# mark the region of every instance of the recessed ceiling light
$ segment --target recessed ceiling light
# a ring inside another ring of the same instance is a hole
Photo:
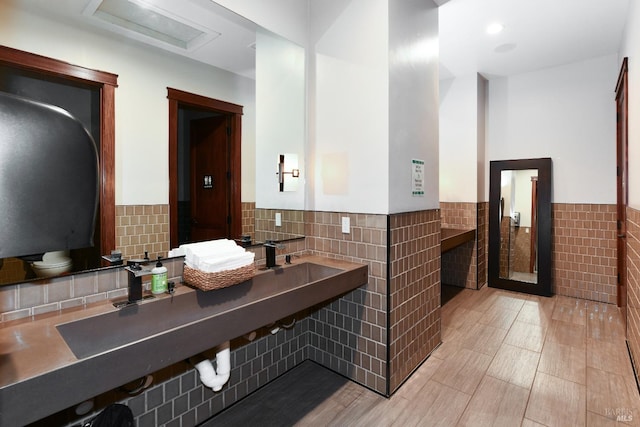
[[[486,31],[489,34],[497,34],[504,30],[504,25],[500,23],[496,22],[491,24],[487,26]]]
[[[176,47],[183,50],[192,50],[218,37],[220,33],[208,29],[178,17],[171,13],[154,6],[144,0],[91,0],[84,10],[83,14],[100,20],[107,26],[119,32],[123,32],[135,38],[150,41],[158,42]]]

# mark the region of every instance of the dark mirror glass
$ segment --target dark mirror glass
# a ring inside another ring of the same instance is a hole
[[[537,169],[528,169],[524,170],[501,170],[501,206],[500,237],[500,261],[499,278],[510,279],[534,284],[538,282],[537,273],[537,199],[536,192],[538,173]]]

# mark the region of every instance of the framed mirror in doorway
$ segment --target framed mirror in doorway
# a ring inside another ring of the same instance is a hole
[[[493,287],[545,296],[552,296],[551,269],[551,181],[552,163],[550,158],[490,161],[489,221],[489,239],[488,284]]]

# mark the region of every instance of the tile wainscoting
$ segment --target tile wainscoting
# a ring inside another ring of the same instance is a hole
[[[626,308],[627,318],[627,338],[635,370],[636,377],[640,371],[640,210],[627,207],[627,304]]]
[[[612,304],[616,303],[617,294],[616,287],[617,270],[616,249],[616,206],[600,204],[576,204],[552,203],[552,269],[553,291],[556,294]],[[477,228],[478,241],[474,244],[468,243],[443,255],[442,260],[442,279],[443,283],[475,289],[487,284],[488,228],[488,202],[476,203],[441,203],[442,226],[458,228]]]
[[[617,278],[616,206],[600,204],[574,204],[552,203],[552,270],[553,292],[562,295],[612,304],[616,304],[617,298],[616,282]]]
[[[387,394],[387,215],[339,213],[335,212],[305,212],[305,232],[308,251],[312,254],[367,264],[369,271],[368,284],[321,308],[310,316],[309,322],[310,344],[310,359],[382,394]],[[341,233],[341,217],[349,217],[351,226],[350,233]]]
[[[440,274],[440,210],[423,211],[390,215],[390,246],[389,250],[390,278],[389,294],[390,302],[389,310],[390,358],[390,392],[393,393],[429,355],[441,343],[440,330],[441,279]]]
[[[165,257],[169,249],[169,205],[116,205],[116,228],[115,233],[117,249],[121,251],[124,259],[138,259],[143,258],[146,250],[150,259],[155,259],[159,256]]]
[[[472,289],[479,289],[487,283],[487,267],[488,239],[488,202],[440,202],[440,207],[442,227],[446,227],[462,229],[477,229],[476,240],[468,242],[443,254],[442,259],[442,283]]]

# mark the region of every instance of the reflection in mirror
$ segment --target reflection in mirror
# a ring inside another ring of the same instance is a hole
[[[537,199],[536,192],[538,171],[533,169],[525,170],[502,170],[501,175],[501,203],[502,207],[500,229],[500,277],[530,283],[537,283],[537,258],[536,243]]]
[[[304,173],[304,143],[306,136],[305,103],[306,97],[305,72],[306,54],[304,48],[263,29],[256,34],[256,158],[255,170],[256,178],[256,208],[304,209],[304,178],[294,178],[293,174],[275,175],[280,165],[280,156],[284,155],[284,172],[290,172],[294,169]],[[284,178],[281,186],[280,179],[274,181],[273,177]]]
[[[59,107],[63,109],[78,120],[95,141],[101,161],[101,185],[108,185],[110,175],[107,167],[113,160],[104,153],[109,152],[109,145],[100,140],[104,129],[108,129],[112,123],[101,119],[101,112],[109,109],[105,97],[101,96],[103,85],[95,83],[96,76],[103,74],[98,72],[88,73],[82,68],[17,50],[2,47],[2,62],[0,66],[0,91]],[[106,243],[109,239],[103,239],[104,233],[101,225],[107,222],[103,215],[98,215],[94,230],[93,247],[80,248],[68,250],[69,246],[60,245],[59,250],[16,258],[12,257],[0,258],[0,284],[9,284],[31,279],[51,277],[64,273],[88,270],[100,267],[100,248],[102,243]],[[49,211],[54,207],[49,200],[47,207]],[[81,79],[77,77],[77,72],[84,73]],[[18,187],[12,186],[13,191],[18,191]],[[27,239],[35,237],[28,234]]]
[[[489,228],[489,286],[547,296],[551,294],[551,158],[537,159],[490,161]]]
[[[213,65],[249,79],[256,75],[255,68],[239,59],[240,56],[246,57],[246,52],[254,58],[261,44],[256,48],[256,32],[260,32],[263,41],[268,36],[273,39],[271,46],[276,46],[276,38],[279,42],[276,47],[284,52],[289,42],[299,53],[295,58],[301,58],[293,69],[299,77],[293,80],[291,73],[283,73],[292,63],[283,61],[283,55],[273,55],[273,49],[262,49],[262,55],[271,60],[263,66],[263,71],[274,73],[299,89],[295,97],[274,93],[276,86],[268,82],[264,85],[260,84],[264,73],[255,78],[255,86],[268,89],[267,96],[262,97],[265,103],[259,105],[248,102],[243,119],[242,182],[243,205],[252,205],[255,211],[256,193],[264,193],[257,188],[256,180],[266,183],[267,174],[256,175],[256,170],[260,167],[268,168],[270,191],[278,191],[273,181],[273,159],[275,153],[290,152],[298,153],[301,170],[304,171],[304,104],[305,96],[304,48],[272,34],[250,21],[214,3],[203,0],[195,0],[188,2],[176,2],[170,5],[176,8],[175,15],[179,16],[196,11],[203,11],[193,21],[206,19],[208,25],[213,23],[212,15],[219,14],[221,19],[231,21],[230,27],[242,27],[250,30],[250,42],[243,38],[233,41],[229,37],[237,31],[225,30],[224,37],[205,47],[210,48],[219,47],[215,54],[203,54],[206,50],[204,46],[192,52],[187,52],[186,56],[192,55],[189,59],[176,55],[176,50],[167,49],[170,53],[160,51],[155,47],[146,50],[149,55],[143,58],[153,58],[155,66],[162,60],[166,66],[148,78],[140,74],[135,62],[120,63],[118,57],[126,58],[141,47],[140,41],[125,39],[122,34],[112,37],[101,31],[88,30],[91,34],[91,40],[101,41],[91,45],[93,50],[86,55],[90,62],[91,57],[102,58],[95,63],[114,73],[121,73],[122,77],[130,83],[113,90],[121,105],[135,99],[138,90],[135,82],[140,84],[142,93],[153,85],[163,89],[172,84],[188,89],[193,86],[196,91],[202,87],[196,79],[185,84],[183,74],[197,76],[210,71],[209,65],[202,65],[202,69],[198,69],[198,64],[193,60],[210,59],[219,59],[222,63]],[[28,13],[36,11],[39,16],[56,21],[56,25],[64,22],[64,28],[75,34],[87,28],[91,21],[85,16],[81,14],[82,8],[76,6],[87,1],[81,0],[71,0],[63,5],[58,2],[51,2],[44,0],[25,0],[18,2],[10,2],[17,9],[23,9]],[[270,140],[258,145],[275,150],[267,156],[256,155],[255,148],[258,138],[263,138],[265,128],[261,129],[258,137],[255,130],[255,121],[258,114],[266,124],[273,120],[273,116],[277,115],[281,122],[287,126],[278,128],[290,131],[295,138],[286,138],[293,142],[285,146],[280,146],[282,139]],[[0,284],[21,282],[25,280],[35,279],[35,273],[26,271],[24,261],[17,259],[0,260]],[[100,256],[115,248],[112,242],[105,248],[89,248],[90,254],[80,256],[73,251],[69,256],[73,259],[74,271],[91,270],[100,266]],[[52,57],[64,56],[65,51],[71,52],[68,57],[77,58],[76,52],[84,50],[85,39],[77,45],[68,38],[68,34],[65,32],[60,34],[59,49],[51,53]],[[126,147],[129,140],[133,138],[133,132],[122,134],[123,127],[119,127],[120,147]],[[21,271],[20,276],[13,276],[4,281],[3,270],[14,269]],[[225,96],[236,87],[229,85],[210,92],[221,93]],[[304,185],[296,193],[288,193],[297,199],[304,200]],[[127,175],[117,184],[120,188],[138,183],[129,182]],[[147,120],[134,120],[137,122],[156,123],[152,116],[156,110],[151,109],[147,113],[151,119]],[[115,225],[107,228],[112,240],[116,238]],[[29,37],[25,37],[25,50],[36,49],[29,47],[37,42],[31,43]],[[132,125],[131,129],[148,129],[154,126],[163,127],[151,123],[148,127]],[[50,39],[58,41],[58,34],[52,30]],[[100,99],[99,94],[90,94],[84,98]],[[296,115],[284,114],[285,107],[291,109]],[[300,209],[300,205],[281,207],[288,209]],[[16,30],[15,39],[22,39],[20,30]],[[109,92],[110,96],[104,97],[113,101],[114,92]],[[104,58],[112,58],[116,59],[105,64]],[[265,105],[269,108],[268,115],[263,114]],[[178,69],[180,74],[166,77]],[[110,199],[109,207],[114,208],[114,201]],[[108,51],[106,55],[100,55],[103,48]],[[100,115],[89,117],[94,121]],[[239,47],[235,51],[229,44]],[[10,10],[14,7],[2,5]],[[292,233],[292,237],[298,237],[297,233]],[[158,91],[157,96],[161,97],[162,93]],[[112,111],[109,117],[115,117]],[[145,94],[144,99],[151,99]],[[70,96],[65,99],[76,99]],[[113,136],[113,132],[105,134]],[[103,214],[99,220],[105,219]],[[25,34],[30,30],[24,29]],[[162,115],[166,114],[163,108]],[[117,48],[111,48],[117,44]]]

